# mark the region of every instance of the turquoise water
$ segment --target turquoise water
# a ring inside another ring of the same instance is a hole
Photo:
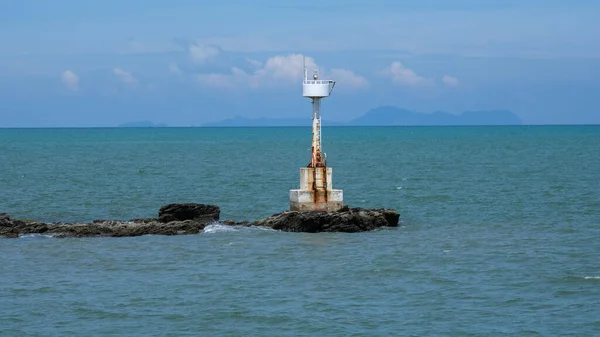
[[[168,237],[57,239],[37,236],[0,240],[0,335],[168,335],[385,336],[556,335],[589,336],[600,333],[600,126],[521,127],[333,127],[324,129],[324,145],[333,174],[334,187],[344,189],[345,201],[352,206],[396,208],[401,214],[401,228],[366,233],[344,234],[283,233],[256,228],[233,229],[215,224],[199,235]],[[159,207],[170,202],[199,202],[221,205],[223,219],[253,220],[288,208],[288,190],[298,186],[299,167],[307,165],[311,130],[304,128],[153,128],[149,129],[0,129],[0,211],[16,217],[51,221],[68,221],[155,216]]]

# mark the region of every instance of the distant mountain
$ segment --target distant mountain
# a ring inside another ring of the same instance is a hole
[[[117,126],[119,127],[166,127],[167,125],[163,123],[155,124],[149,121],[138,121],[134,122],[132,122],[124,123]]]
[[[431,113],[424,113],[416,112],[391,106],[382,106],[368,111],[363,115],[346,123],[340,122],[323,121],[323,126],[411,126],[458,125],[522,125],[521,119],[515,113],[505,110],[496,110],[466,111],[459,115],[438,111]],[[293,119],[272,119],[266,118],[250,119],[237,116],[237,117],[217,122],[203,124],[202,126],[213,127],[245,127],[268,126],[311,126],[311,118]]]
[[[311,126],[312,120],[309,118],[301,118],[277,119],[263,118],[251,119],[237,116],[234,118],[216,122],[203,124],[204,127],[270,127],[293,126]],[[343,123],[327,121],[323,121],[324,125],[332,126],[337,125],[341,125]]]
[[[504,110],[476,111],[467,111],[459,115],[455,115],[439,111],[428,114],[411,111],[391,106],[383,106],[371,110],[359,117],[349,122],[348,125],[359,125],[363,126],[368,125],[378,126],[397,125],[476,125],[519,125],[523,123],[520,118],[512,112]]]

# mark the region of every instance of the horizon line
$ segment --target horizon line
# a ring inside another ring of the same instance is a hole
[[[4,127],[0,126],[0,130],[36,129],[166,129],[203,128],[207,129],[226,128],[310,128],[310,125],[279,125],[275,126],[263,125],[258,125],[238,126],[234,125],[226,126],[214,126],[192,125],[190,126],[105,126],[32,126]],[[574,124],[545,124],[541,123],[539,124],[467,124],[445,125],[331,125],[326,128],[344,128],[367,127],[529,127],[534,126],[538,127],[549,126],[600,126],[600,124],[591,123],[587,124],[576,123]]]

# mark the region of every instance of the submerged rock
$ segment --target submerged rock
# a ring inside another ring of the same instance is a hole
[[[158,218],[150,218],[134,219],[129,221],[107,220],[95,220],[90,223],[44,223],[11,219],[6,213],[0,213],[0,237],[14,238],[26,234],[49,234],[56,237],[117,237],[151,235],[172,235],[195,234],[200,233],[206,226],[219,220],[220,210],[219,206],[199,204],[170,204],[159,209]],[[338,211],[330,212],[303,212],[287,211],[253,222],[244,221],[238,222],[227,220],[220,222],[225,225],[236,226],[260,226],[288,232],[358,232],[369,231],[383,227],[398,227],[399,215],[395,210],[387,209],[373,209],[351,208],[347,206]]]
[[[395,210],[387,209],[373,209],[351,208],[346,206],[338,211],[328,212],[322,211],[306,212],[288,211],[276,214],[264,219],[252,223],[249,225],[268,227],[276,230],[280,230],[290,232],[308,232],[312,233],[323,232],[358,232],[369,231],[383,227],[398,227],[399,215]]]

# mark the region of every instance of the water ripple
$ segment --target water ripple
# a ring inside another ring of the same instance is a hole
[[[348,204],[366,207],[392,207],[402,212],[401,227],[366,233],[286,233],[258,228],[233,228],[214,223],[197,235],[57,239],[39,235],[0,240],[0,335],[180,335],[373,336],[377,335],[456,336],[506,335],[541,336],[591,336],[599,334],[600,271],[598,264],[600,233],[600,164],[598,127],[518,127],[514,128],[331,128],[327,133],[327,152],[336,177],[334,185],[343,188]],[[306,164],[305,141],[311,134],[306,128],[236,129],[182,129],[0,130],[0,196],[0,210],[19,218],[60,221],[153,216],[163,203],[189,201],[222,205],[224,219],[251,220],[285,210],[288,189],[297,187],[298,168]]]

